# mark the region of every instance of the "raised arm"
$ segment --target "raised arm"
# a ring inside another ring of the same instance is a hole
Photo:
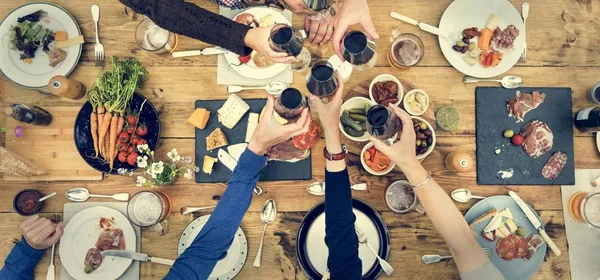
[[[352,197],[345,159],[336,161],[326,160],[325,189],[325,212],[326,234],[325,241],[329,250],[329,255],[327,264],[330,271],[331,279],[362,279],[362,266],[358,254],[358,239],[354,228],[355,216],[352,210]],[[344,88],[342,79],[336,71],[340,84],[334,96],[327,104],[323,104],[317,96],[311,96],[312,107],[316,108],[324,131],[327,151],[331,154],[337,154],[342,153],[339,126],[339,118],[342,102],[342,97]]]
[[[415,143],[416,139],[411,118],[407,113],[395,106],[389,105],[402,120],[403,128],[400,140],[392,146],[387,145],[377,139],[371,138],[377,149],[387,155],[403,172],[412,186],[418,185],[427,182],[423,185],[413,189],[437,230],[449,247],[462,278],[470,272],[483,267],[488,273],[484,279],[503,279],[499,271],[491,265],[489,258],[486,256],[477,242],[463,216],[443,189],[430,176],[417,159],[415,153]]]
[[[276,123],[273,117],[273,98],[269,96],[264,115],[268,116],[261,119],[249,144],[247,150],[243,153],[223,196],[207,222],[193,242],[175,262],[165,279],[207,279],[217,262],[225,257],[237,230],[251,202],[253,190],[257,183],[259,172],[265,165],[267,159],[264,155],[269,147],[295,136],[306,132],[310,123],[310,117],[306,108],[297,123],[283,126]]]

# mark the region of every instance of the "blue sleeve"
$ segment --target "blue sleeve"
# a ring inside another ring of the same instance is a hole
[[[326,232],[325,241],[329,251],[329,255],[327,263],[330,273],[330,278],[334,280],[341,279],[347,280],[358,279],[362,279],[362,264],[358,254],[358,239],[355,231],[354,224],[356,219],[352,209],[352,197],[349,178],[347,169],[339,172],[332,172],[326,171],[325,178],[326,185],[325,192],[325,214]]]
[[[224,258],[232,242],[236,232],[251,202],[254,188],[258,180],[259,172],[264,166],[266,162],[266,157],[257,155],[247,149],[242,155],[224,194],[205,225],[193,242],[175,262],[165,279],[207,279],[218,261]]]
[[[5,265],[0,272],[0,279],[34,279],[34,270],[37,265],[44,254],[44,250],[37,250],[33,248],[22,238],[11,251],[5,261]]]

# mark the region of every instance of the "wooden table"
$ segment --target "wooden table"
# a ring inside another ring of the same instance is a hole
[[[363,81],[383,73],[389,73],[410,81],[427,91],[436,106],[451,104],[463,113],[463,121],[459,129],[451,133],[438,132],[438,142],[434,151],[423,163],[448,193],[457,188],[467,188],[482,196],[505,194],[512,189],[537,210],[546,226],[549,236],[555,240],[564,255],[557,257],[548,250],[543,264],[533,279],[570,279],[569,262],[559,186],[477,186],[475,172],[457,175],[446,171],[443,161],[449,152],[460,150],[475,154],[474,85],[461,84],[462,74],[449,66],[438,47],[437,38],[389,17],[388,12],[394,10],[414,18],[436,25],[451,0],[428,1],[410,0],[370,0],[370,11],[381,38],[377,43],[377,51],[382,54],[389,50],[391,30],[395,28],[419,35],[425,44],[425,57],[417,67],[401,71],[389,67],[385,55],[379,55],[378,67],[366,72],[354,72],[346,90]],[[150,73],[149,80],[142,92],[160,110],[163,132],[158,154],[177,147],[182,155],[194,155],[194,128],[185,122],[194,109],[194,100],[227,98],[226,86],[216,85],[216,60],[214,56],[173,59],[167,55],[157,55],[140,50],[134,42],[134,31],[138,21],[126,17],[122,4],[113,0],[82,1],[54,0],[77,18],[87,42],[93,42],[94,29],[89,6],[96,3],[101,7],[100,38],[106,49],[106,56],[134,56],[146,66]],[[573,112],[592,105],[587,94],[591,86],[600,79],[600,45],[597,35],[600,30],[600,0],[532,0],[527,32],[528,61],[517,65],[507,73],[524,77],[527,86],[570,86],[573,90]],[[249,252],[247,263],[237,279],[306,279],[296,260],[295,242],[298,226],[306,212],[324,198],[309,195],[306,191],[307,181],[291,182],[259,182],[266,193],[255,198],[241,225],[248,238]],[[423,254],[448,254],[449,250],[428,218],[419,214],[397,215],[391,212],[382,201],[382,192],[389,182],[402,177],[398,172],[386,177],[374,177],[363,171],[355,155],[349,166],[352,183],[369,182],[369,192],[353,192],[354,197],[366,201],[381,212],[391,232],[392,242],[390,262],[397,270],[392,279],[459,279],[458,271],[452,261],[428,266],[422,265],[420,259]],[[35,188],[44,193],[55,191],[61,194],[70,188],[83,186],[96,193],[137,192],[133,178],[106,175],[104,180],[95,182],[59,182],[17,183],[0,181],[0,222],[3,226],[0,236],[0,262],[6,257],[13,246],[12,241],[20,237],[19,223],[24,219],[13,211],[11,204],[14,195],[23,188]],[[169,258],[176,258],[176,243],[182,230],[194,217],[177,214],[179,207],[191,205],[214,205],[216,198],[224,192],[225,184],[196,184],[192,181],[180,179],[174,186],[162,188],[173,199],[173,213],[168,217],[171,227],[168,235],[160,237],[150,230],[143,231],[141,250],[147,254]],[[56,97],[45,97],[32,90],[19,88],[2,77],[6,94],[0,101],[2,107],[12,102],[21,102],[43,106],[80,106],[83,101],[70,101]],[[250,265],[256,253],[262,228],[258,212],[262,204],[269,198],[275,199],[281,212],[266,234],[262,268],[257,269]],[[576,168],[599,168],[600,162],[593,135],[575,131]],[[86,42],[80,62],[71,77],[90,85],[101,69],[94,66],[93,44]],[[141,279],[159,279],[166,275],[168,267],[151,264],[141,264]],[[43,216],[61,212],[67,200],[63,195],[57,195],[45,205]],[[316,152],[313,161],[313,181],[324,181],[324,160]],[[16,0],[0,2],[0,18],[28,0]],[[180,49],[199,49],[208,45],[188,38],[180,38]],[[330,44],[320,48],[308,46],[314,56],[329,57],[333,53]],[[36,269],[36,278],[42,279],[46,273],[49,260],[49,251]],[[296,73],[293,86],[304,89],[305,73]],[[205,0],[195,0],[197,4],[217,13],[217,6]],[[248,91],[241,94],[243,98],[264,97],[264,91]],[[304,19],[294,16],[293,25],[301,29]],[[458,205],[463,212],[472,207],[471,203]],[[322,140],[314,149],[319,152],[324,145]],[[519,8],[523,1],[510,1]],[[0,125],[7,123],[2,115]],[[61,262],[57,256],[57,272]]]

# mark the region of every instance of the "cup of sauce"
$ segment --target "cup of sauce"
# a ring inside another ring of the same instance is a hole
[[[26,189],[19,192],[15,197],[13,203],[14,208],[17,213],[23,216],[30,216],[35,214],[39,212],[42,206],[42,202],[38,202],[41,197],[40,193],[35,190],[30,189]]]

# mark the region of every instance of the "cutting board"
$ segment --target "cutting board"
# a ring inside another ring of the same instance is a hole
[[[250,109],[233,129],[229,129],[223,126],[218,120],[218,114],[217,110],[224,104],[225,100],[198,100],[195,104],[195,108],[204,108],[210,111],[210,118],[205,129],[196,129],[195,136],[195,154],[197,165],[201,168],[205,155],[217,158],[218,149],[208,152],[206,149],[206,138],[215,128],[220,127],[228,140],[229,145],[244,143],[246,134],[249,112],[257,113],[261,112],[266,103],[266,99],[243,99],[250,107]],[[311,155],[308,158],[294,163],[275,161],[269,161],[267,165],[260,171],[259,177],[259,181],[303,180],[308,180],[312,179],[312,164]],[[196,183],[207,183],[228,182],[233,173],[226,166],[219,162],[214,165],[213,172],[209,175],[200,170],[195,177]],[[222,148],[227,151],[226,147]]]
[[[5,176],[3,180],[12,181],[68,181],[101,180],[103,177],[101,173],[91,168],[81,157],[76,148],[73,137],[74,133],[74,121],[80,109],[78,106],[65,107],[42,107],[52,114],[53,120],[49,126],[36,126],[22,123],[9,117],[7,119],[6,148],[31,161],[48,172],[48,175],[25,177]],[[17,139],[14,132],[16,125],[23,126],[23,136]]]
[[[537,108],[526,114],[523,122],[517,123],[515,118],[509,117],[506,105],[506,100],[514,96],[517,90],[512,90],[494,87],[476,87],[476,131],[477,153],[477,179],[479,184],[486,185],[571,185],[575,184],[574,165],[573,126],[572,101],[572,92],[570,88],[519,88],[521,92],[527,93],[537,90],[546,94],[545,101]],[[554,137],[552,150],[535,159],[529,157],[521,147],[510,144],[510,139],[503,138],[503,130],[512,129],[515,133],[519,133],[522,126],[531,120],[537,120],[547,123]],[[565,153],[568,158],[566,165],[555,180],[548,180],[542,176],[541,171],[548,159],[557,151]],[[512,168],[514,173],[512,178],[501,179],[497,173],[501,170],[508,170]],[[500,155],[495,154],[495,149],[501,149]]]

